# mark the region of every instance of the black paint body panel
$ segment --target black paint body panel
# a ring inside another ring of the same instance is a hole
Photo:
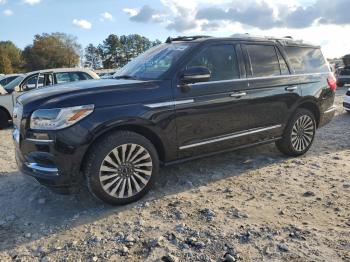
[[[160,142],[158,150],[162,164],[177,162],[203,155],[270,141],[280,138],[289,119],[300,105],[315,105],[319,112],[319,126],[326,124],[332,119],[334,112],[326,113],[333,105],[335,93],[327,86],[327,74],[290,75],[273,77],[255,78],[251,75],[244,51],[244,41],[218,40],[236,47],[241,77],[235,80],[190,84],[186,92],[183,91],[179,79],[183,65],[204,46],[217,43],[213,40],[193,43],[186,55],[161,79],[156,81],[116,80],[96,80],[77,82],[57,87],[47,87],[29,92],[19,97],[18,102],[23,105],[23,118],[21,122],[19,145],[16,142],[16,158],[21,171],[35,177],[44,184],[55,187],[64,187],[78,183],[82,178],[81,169],[84,158],[90,146],[102,136],[110,131],[118,129],[127,129],[143,133],[152,134],[153,139]],[[30,129],[30,116],[36,109],[69,107],[94,103],[95,109],[93,113],[76,124],[64,130],[39,132]],[[187,146],[265,127],[275,127],[263,132],[249,134],[232,139],[181,149]],[[25,164],[29,162],[36,162],[46,166],[58,167],[59,175],[51,176],[28,169]],[[45,144],[28,140],[39,137],[39,133],[44,133],[52,143]],[[246,93],[241,97],[231,96],[240,92]],[[193,101],[193,102],[176,104],[177,101]],[[287,87],[296,87],[295,91],[288,91]],[[284,57],[283,48],[276,43]],[[163,106],[156,106],[160,103],[168,103]]]

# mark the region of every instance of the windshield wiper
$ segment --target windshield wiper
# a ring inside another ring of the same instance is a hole
[[[138,80],[138,79],[132,76],[128,75],[121,75],[113,77],[115,79],[127,79],[134,80]]]

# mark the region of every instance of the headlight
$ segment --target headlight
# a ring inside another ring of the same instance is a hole
[[[84,106],[79,106],[66,108],[42,109],[34,111],[31,117],[30,126],[31,129],[42,130],[56,130],[65,128],[70,126],[76,123],[92,113],[94,109],[94,105],[82,105]]]

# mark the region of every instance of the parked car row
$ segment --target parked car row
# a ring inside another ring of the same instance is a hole
[[[12,118],[12,113],[15,102],[17,97],[25,92],[38,88],[59,84],[78,81],[95,79],[99,79],[96,73],[92,71],[87,69],[67,68],[58,69],[42,70],[28,73],[21,75],[15,75],[7,76],[0,81],[6,81],[6,85],[2,85],[3,92],[0,96],[0,128],[6,127]]]
[[[337,84],[338,87],[343,87],[347,84],[350,84],[350,66],[346,66],[344,67],[338,68],[336,72]],[[346,92],[343,103],[343,107],[346,112],[350,113],[350,87]]]
[[[169,38],[166,43],[152,48],[136,58],[116,73],[112,79],[86,81],[31,91],[18,97],[14,110],[14,127],[13,136],[15,143],[17,164],[22,172],[37,179],[40,183],[57,191],[70,192],[71,188],[87,184],[92,194],[103,201],[113,204],[126,204],[141,198],[151,187],[157,176],[159,166],[179,163],[196,158],[245,147],[275,142],[280,151],[289,156],[298,156],[306,153],[312,146],[317,128],[329,123],[335,114],[334,100],[337,83],[319,47],[288,38],[258,38],[245,35],[236,37],[220,38],[197,36],[191,37]],[[56,81],[58,76],[46,77],[39,73],[35,85]],[[22,84],[20,88],[26,88],[29,84]]]
[[[5,86],[15,79],[19,76],[21,75],[19,74],[8,74],[10,75],[2,76],[4,77],[0,79],[0,84],[1,86]]]

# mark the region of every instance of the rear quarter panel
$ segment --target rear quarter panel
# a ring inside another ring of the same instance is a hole
[[[329,73],[321,73],[319,74],[313,74],[307,75],[300,77],[300,84],[302,95],[302,99],[299,103],[303,103],[307,101],[314,102],[318,107],[321,115],[326,111],[333,106],[335,97],[335,92],[330,89],[327,82],[327,78]]]

